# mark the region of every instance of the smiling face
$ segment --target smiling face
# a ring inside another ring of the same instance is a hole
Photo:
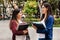
[[[42,7],[42,14],[46,14],[48,10],[48,8],[46,8],[43,4]]]
[[[22,11],[21,11],[17,14],[17,18],[20,19],[22,18]]]

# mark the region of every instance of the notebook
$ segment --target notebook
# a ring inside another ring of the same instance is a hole
[[[33,25],[36,26],[37,29],[45,29],[45,25],[41,22],[33,22]]]
[[[20,30],[24,30],[28,28],[29,24],[25,23],[20,23],[18,27],[18,32]]]

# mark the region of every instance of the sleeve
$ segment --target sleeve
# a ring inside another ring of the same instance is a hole
[[[16,22],[11,22],[11,26],[10,26],[13,33],[16,34],[24,34],[23,31],[23,30],[18,31],[16,30],[17,26]]]
[[[48,33],[47,37],[48,35],[48,38],[52,38],[53,34],[53,30],[54,18],[53,17],[49,17],[48,20],[48,24],[46,32],[47,33]]]
[[[51,29],[53,26],[54,22],[54,18],[52,17],[51,17],[47,20],[49,20],[48,27],[48,29]]]

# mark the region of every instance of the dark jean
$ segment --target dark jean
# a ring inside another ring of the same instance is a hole
[[[37,40],[45,40],[45,38],[40,38]]]

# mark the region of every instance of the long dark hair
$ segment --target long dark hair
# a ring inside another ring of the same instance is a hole
[[[11,20],[16,20],[17,22],[17,14],[21,11],[19,9],[15,9],[12,14],[12,16]]]
[[[44,7],[47,8],[48,8],[47,13],[45,20],[46,20],[49,15],[52,15],[52,9],[50,4],[48,3],[43,3]],[[43,13],[41,20],[42,19],[46,16],[44,14]]]

